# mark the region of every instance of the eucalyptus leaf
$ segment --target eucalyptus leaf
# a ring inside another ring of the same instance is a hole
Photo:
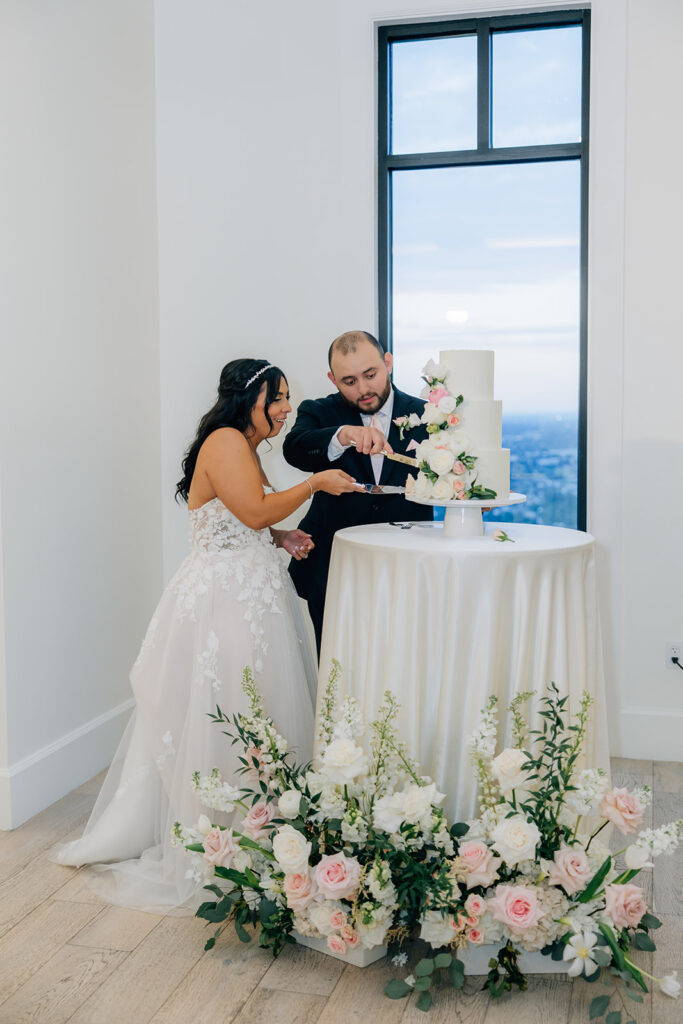
[[[427,976],[432,974],[434,969],[434,959],[423,958],[416,964],[415,972],[418,977]]]
[[[589,1009],[589,1019],[592,1020],[604,1014],[610,1002],[610,996],[608,995],[595,997],[591,1002]]]
[[[634,944],[638,949],[651,952],[656,950],[656,946],[652,939],[645,932],[638,932],[634,937]]]
[[[416,1007],[423,1012],[428,1012],[431,1006],[432,1000],[431,992],[423,991],[420,994],[416,1002]]]
[[[396,999],[404,998],[407,995],[412,991],[411,987],[402,979],[394,978],[389,981],[384,988],[384,992],[389,998]]]

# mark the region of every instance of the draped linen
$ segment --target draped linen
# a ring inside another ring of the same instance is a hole
[[[586,747],[585,765],[610,770],[599,621],[596,594],[594,539],[586,533],[560,528],[520,524],[504,524],[514,543],[494,541],[492,534],[497,525],[486,525],[484,537],[453,539],[443,537],[440,524],[417,523],[407,530],[387,523],[339,530],[335,537],[328,582],[318,690],[318,708],[333,658],[342,663],[342,691],[357,698],[367,721],[374,716],[386,689],[392,690],[402,705],[398,726],[411,754],[447,795],[444,805],[451,821],[469,819],[478,812],[478,799],[466,743],[490,694],[496,695],[503,710],[518,692],[536,690],[528,706],[534,728],[540,727],[540,700],[552,680],[569,699],[569,708],[576,712],[584,689],[595,699]],[[501,735],[501,745],[510,745],[510,733]]]

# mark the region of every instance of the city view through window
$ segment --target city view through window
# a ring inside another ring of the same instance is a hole
[[[421,367],[442,349],[465,348],[493,349],[496,362],[495,397],[503,400],[503,445],[511,450],[511,489],[528,495],[526,504],[492,511],[487,518],[577,527],[580,343],[581,160],[573,157],[509,162],[464,162],[457,166],[399,167],[391,171],[391,306],[395,384],[404,391],[419,393]],[[577,142],[581,133],[581,29],[579,25],[493,33],[491,49],[491,146],[514,147]],[[477,147],[477,35],[391,42],[391,153],[463,151]]]

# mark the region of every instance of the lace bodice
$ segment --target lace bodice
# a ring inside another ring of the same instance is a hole
[[[267,646],[263,624],[266,613],[281,614],[278,596],[284,586],[288,585],[286,568],[278,553],[269,529],[255,530],[248,528],[216,497],[195,510],[189,510],[191,551],[170,584],[177,598],[180,618],[195,619],[198,603],[216,585],[233,592],[237,600],[244,605],[243,618],[249,624],[254,652],[254,668],[259,672]],[[272,488],[264,487],[266,493],[272,492]]]

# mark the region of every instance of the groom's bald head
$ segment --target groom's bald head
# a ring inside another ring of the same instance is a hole
[[[346,355],[357,350],[359,345],[366,343],[370,343],[377,350],[382,358],[385,354],[385,350],[377,338],[368,332],[360,330],[355,330],[343,333],[335,339],[330,346],[328,353],[328,362],[331,369],[334,354]]]

